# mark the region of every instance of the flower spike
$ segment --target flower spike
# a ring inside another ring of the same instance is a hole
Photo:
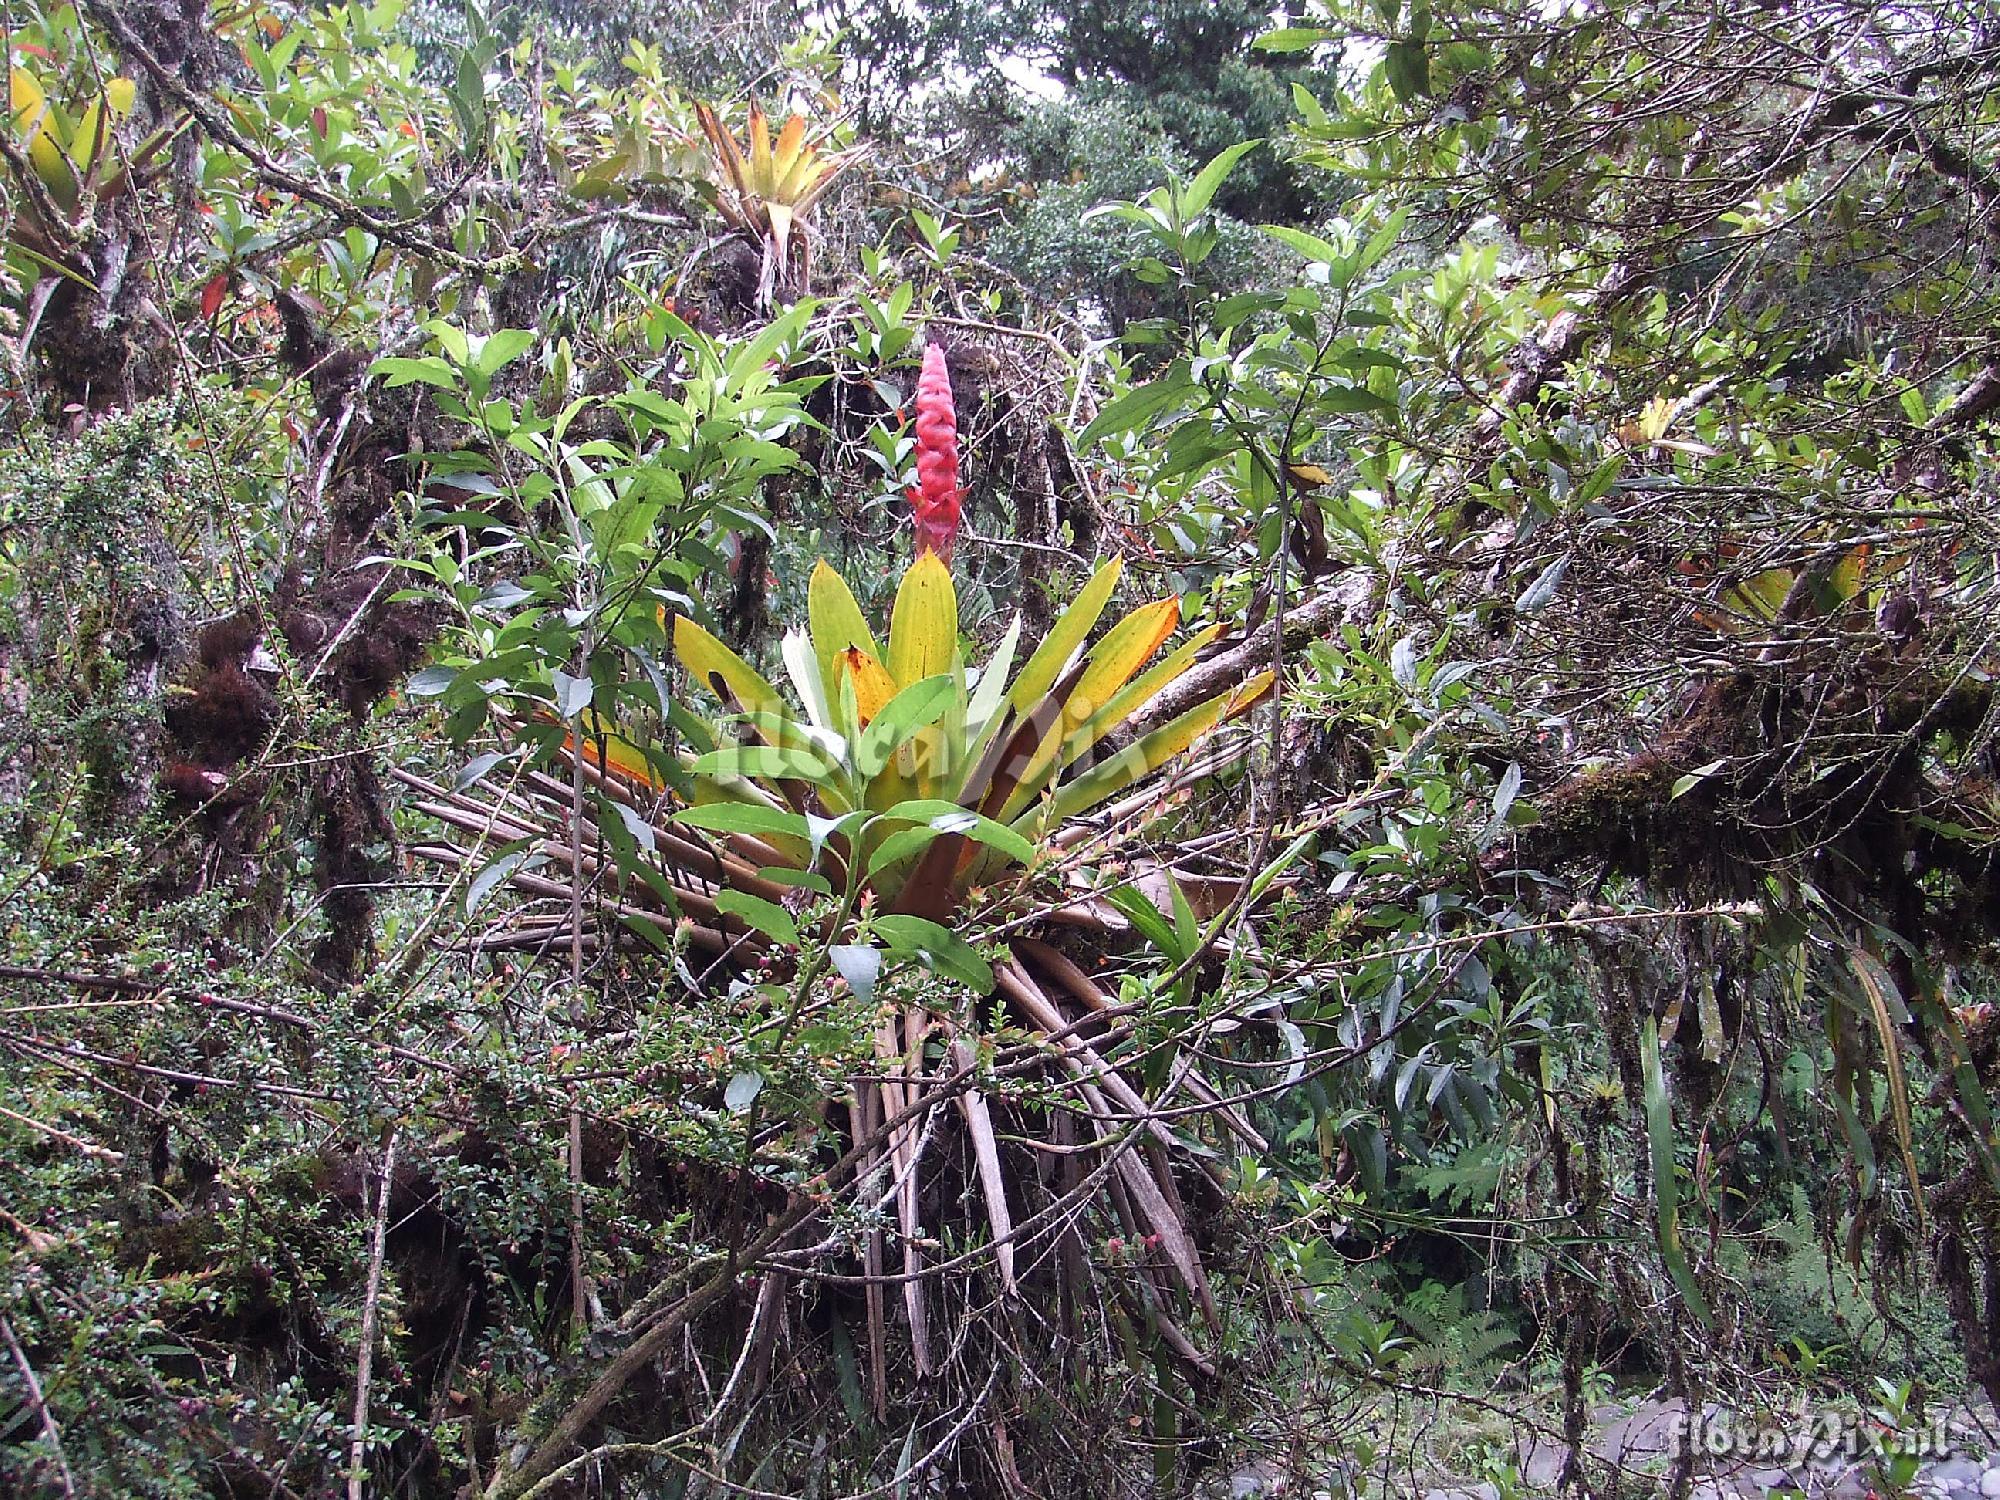
[[[931,343],[926,346],[916,397],[916,445],[918,484],[908,492],[915,516],[917,556],[933,551],[949,565],[960,521],[962,496],[958,475],[958,442],[954,405],[945,354],[941,347]]]

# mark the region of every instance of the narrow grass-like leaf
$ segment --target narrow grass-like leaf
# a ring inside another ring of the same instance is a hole
[[[1639,1038],[1645,1116],[1657,1240],[1667,1270],[1688,1307],[1704,1326],[1712,1326],[1713,1318],[1689,1266],[1679,1232],[1679,1198],[1675,1159],[1675,1136],[1670,1102],[1666,1093],[1657,1023],[1649,1016],[1643,1022]]]

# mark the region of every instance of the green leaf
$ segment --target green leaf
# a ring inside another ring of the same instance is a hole
[[[622,912],[620,918],[623,924],[662,952],[671,955],[674,951],[673,938],[650,917],[638,912]]]
[[[1177,966],[1187,961],[1188,953],[1183,947],[1174,927],[1145,894],[1134,887],[1126,885],[1108,892],[1105,899],[1116,909],[1165,957]]]
[[[501,329],[483,341],[473,362],[473,368],[483,375],[490,377],[532,347],[540,336],[533,331],[521,329]]]
[[[805,818],[799,813],[749,803],[715,802],[702,804],[680,810],[673,815],[673,821],[693,827],[724,833],[777,834],[804,839],[810,836]]]
[[[1154,379],[1131,390],[1109,402],[1076,438],[1077,449],[1087,449],[1108,434],[1145,431],[1154,418],[1184,401],[1194,389],[1186,362],[1178,361]]]
[[[801,778],[815,781],[832,777],[835,768],[812,752],[799,748],[762,744],[727,746],[697,758],[690,768],[693,775],[713,777],[746,777]]]
[[[496,766],[511,756],[505,752],[487,752],[472,759],[455,774],[452,785],[454,791],[462,791],[477,782]]]
[[[1391,44],[1387,50],[1384,62],[1386,75],[1392,91],[1399,102],[1407,104],[1427,94],[1430,89],[1430,75],[1427,49],[1421,41],[1403,40]]]
[[[1332,40],[1335,34],[1324,29],[1304,27],[1283,27],[1257,37],[1253,45],[1257,50],[1274,53],[1295,53],[1309,50],[1323,42]]]
[[[1232,169],[1242,157],[1262,144],[1261,137],[1233,144],[1219,152],[1202,167],[1182,195],[1182,210],[1189,219],[1206,212],[1216,193]]]
[[[468,887],[465,902],[466,915],[471,917],[497,887],[518,872],[525,872],[546,863],[547,856],[532,852],[523,841],[505,849],[473,877]]]
[[[882,840],[869,856],[865,873],[871,879],[881,871],[921,852],[942,835],[942,831],[927,824],[898,830]]]
[[[1031,863],[1036,854],[1035,845],[1014,830],[988,817],[942,799],[915,799],[894,805],[881,815],[884,821],[908,821],[921,823],[938,833],[960,835],[992,848],[1023,865]]]
[[[1273,224],[1259,225],[1260,231],[1285,244],[1313,263],[1334,264],[1346,259],[1346,252],[1340,247],[1321,237],[1290,226]]]
[[[861,733],[852,756],[855,770],[863,777],[873,778],[885,768],[899,747],[920,730],[936,722],[953,702],[957,682],[951,674],[938,674],[920,679],[899,691]]]
[[[732,889],[724,889],[715,895],[715,903],[720,911],[738,916],[754,929],[786,946],[798,946],[799,934],[792,916],[778,905],[762,898]]]
[[[393,389],[415,383],[450,389],[458,386],[458,378],[450,366],[440,359],[385,357],[376,360],[370,367],[370,375],[384,377],[386,386]]]
[[[874,927],[898,951],[913,954],[929,968],[942,976],[960,981],[982,995],[991,991],[994,981],[990,966],[978,952],[955,934],[937,923],[914,916],[891,914],[876,919]]]
[[[1360,252],[1354,272],[1357,276],[1376,266],[1393,248],[1400,238],[1409,210],[1407,205],[1397,208],[1371,236]]]
[[[1728,762],[1727,757],[1720,758],[1677,778],[1672,787],[1669,800],[1676,800],[1722,769]]]
[[[1531,614],[1540,610],[1551,600],[1570,566],[1571,554],[1566,553],[1544,568],[1516,599],[1513,609],[1520,614]]]
[[[423,669],[412,676],[405,687],[411,697],[434,697],[446,693],[460,676],[458,669],[444,666],[431,666]]]
[[[1316,410],[1338,414],[1353,414],[1395,411],[1395,402],[1358,386],[1330,384],[1321,389],[1312,399]]]
[[[657,836],[655,830],[636,808],[620,800],[600,795],[596,798],[600,804],[608,806],[614,813],[635,844],[650,853],[657,852]]]
[[[1657,1238],[1663,1261],[1691,1313],[1705,1326],[1712,1326],[1712,1315],[1690,1269],[1679,1235],[1674,1126],[1662,1068],[1657,1022],[1648,1015],[1641,1026],[1639,1039],[1646,1124]]]

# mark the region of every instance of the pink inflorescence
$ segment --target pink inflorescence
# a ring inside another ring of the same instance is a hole
[[[952,391],[943,348],[933,344],[926,347],[916,395],[916,444],[918,484],[908,492],[915,516],[917,556],[933,550],[945,563],[950,564],[961,515],[961,492],[958,479],[958,442]]]

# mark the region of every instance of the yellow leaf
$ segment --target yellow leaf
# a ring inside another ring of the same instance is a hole
[[[73,207],[78,186],[57,134],[64,122],[33,73],[14,65],[10,69],[10,102],[12,127],[17,138],[25,138],[30,161],[40,179],[64,208]]]
[[[839,572],[822,559],[816,563],[808,585],[808,627],[828,707],[837,710],[839,701],[839,679],[835,671],[837,659],[848,647],[860,647],[869,657],[879,660],[881,651],[851,590]]]
[[[1045,776],[1056,767],[1060,755],[1065,762],[1082,754],[1096,737],[1079,734],[1167,639],[1179,621],[1179,599],[1169,598],[1135,609],[1111,628],[1091,652],[1086,667],[1065,700],[1060,714],[1047,731],[997,819],[1006,822],[1041,789]]]
[[[1020,673],[1008,695],[1008,705],[1023,712],[1032,711],[1051,688],[1065,665],[1093,628],[1114,590],[1122,567],[1122,559],[1115,556],[1102,565],[1055,624]]]
[[[887,666],[897,688],[905,687],[924,678],[950,672],[957,652],[957,602],[950,572],[934,553],[926,552],[906,570],[893,605]]]
[[[816,195],[812,190],[823,174],[837,169],[840,163],[823,160],[814,145],[801,142],[795,154],[788,162],[781,159],[778,165],[779,177],[774,196],[801,211]],[[803,126],[803,120],[794,115],[793,122]]]
[[[1206,644],[1222,634],[1222,625],[1212,624],[1194,632],[1153,666],[1149,666],[1119,690],[1098,714],[1090,726],[1092,737],[1083,745],[1085,749],[1128,720],[1191,666]],[[1064,755],[1064,765],[1077,757]]]
[[[1794,570],[1784,567],[1763,570],[1722,595],[1721,602],[1729,608],[1752,619],[1768,622],[1776,619],[1796,577]]]
[[[26,70],[13,65],[10,69],[10,103],[14,127],[19,134],[41,130],[47,107],[46,94],[36,78]]]
[[[1638,433],[1644,440],[1656,442],[1663,438],[1680,410],[1680,400],[1654,396],[1642,409],[1636,421]]]
[[[111,129],[130,112],[134,97],[134,87],[130,79],[115,78],[107,82],[104,95],[90,104],[81,118],[71,144],[71,156],[86,178],[92,177],[109,143]]]
[[[696,682],[720,700],[743,711],[782,714],[782,704],[774,687],[722,642],[686,616],[678,616],[674,626],[674,652]]]
[[[1861,591],[1871,552],[1870,544],[1864,542],[1857,545],[1846,554],[1832,571],[1830,583],[1834,598],[1843,603],[1856,597]]]

